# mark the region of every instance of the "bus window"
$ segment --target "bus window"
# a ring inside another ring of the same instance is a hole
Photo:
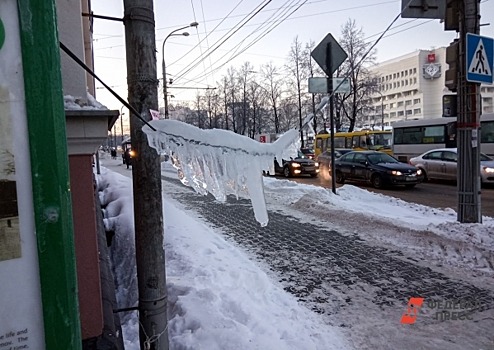
[[[318,139],[317,137],[316,142],[315,144],[317,149],[322,149],[323,139],[319,138]]]
[[[494,143],[494,121],[488,121],[484,122],[481,122],[481,142],[484,143]]]
[[[352,148],[352,137],[346,137],[345,140],[345,148]]]
[[[421,143],[423,137],[422,130],[419,126],[415,128],[411,128],[404,130],[403,134],[402,143],[405,144],[414,144]]]
[[[424,127],[423,137],[424,137],[423,143],[443,143],[446,141],[444,140],[445,134],[445,129],[443,125],[438,125],[440,126],[428,126]]]
[[[335,148],[345,148],[345,137],[340,137],[336,136],[334,139],[334,142]]]

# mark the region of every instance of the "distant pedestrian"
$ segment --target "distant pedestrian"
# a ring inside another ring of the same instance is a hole
[[[112,148],[111,151],[111,157],[112,159],[116,159],[117,155],[117,153],[115,149],[116,148]]]
[[[124,160],[127,167],[128,170],[130,165],[131,159],[130,148],[127,148],[125,151],[124,156]]]

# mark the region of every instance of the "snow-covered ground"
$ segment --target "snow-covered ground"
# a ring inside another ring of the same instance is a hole
[[[341,328],[328,325],[327,320],[303,306],[245,252],[232,244],[196,215],[183,209],[182,205],[165,194],[164,203],[165,231],[165,246],[169,300],[169,334],[171,349],[320,349],[383,348],[371,344],[386,344],[386,337],[403,338],[403,349],[444,349],[444,340],[435,342],[434,333],[451,329],[452,349],[460,349],[455,343],[455,329],[462,329],[462,334],[469,334],[467,323],[440,324],[396,335],[396,331],[383,324],[375,324],[376,330],[375,339],[352,339],[352,334]],[[493,289],[494,218],[484,217],[483,224],[458,224],[453,209],[441,210],[405,202],[385,195],[375,194],[351,185],[346,185],[338,189],[338,195],[314,186],[297,184],[290,181],[264,177],[264,189],[268,210],[284,212],[301,220],[330,225],[340,232],[350,235],[356,234],[372,244],[395,248],[422,263],[426,261],[437,268],[459,276],[470,283]],[[102,168],[98,180],[102,203],[106,206],[105,224],[116,232],[113,249],[113,260],[121,262],[116,268],[118,285],[118,300],[126,306],[137,301],[135,289],[135,269],[133,265],[133,224],[130,170],[125,169],[119,160],[112,160],[105,153],[101,157]],[[127,349],[138,349],[137,332],[137,318],[130,312],[124,319],[124,336]],[[488,331],[494,324],[488,320],[482,321],[486,331],[477,335],[482,345],[494,338]],[[424,337],[430,347],[415,346],[407,336]],[[176,170],[167,164],[163,166],[163,176],[176,177]],[[368,309],[356,316],[355,322],[363,322]],[[172,191],[182,191],[177,185]]]

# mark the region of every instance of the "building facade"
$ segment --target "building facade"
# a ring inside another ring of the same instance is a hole
[[[371,98],[370,107],[361,120],[363,124],[379,126],[384,122],[385,127],[396,121],[401,120],[435,118],[443,116],[442,100],[443,96],[455,94],[445,87],[445,72],[448,68],[446,61],[446,46],[430,50],[419,50],[378,64],[370,70],[378,78],[378,89]],[[494,109],[494,85],[481,85],[482,113],[492,113]]]

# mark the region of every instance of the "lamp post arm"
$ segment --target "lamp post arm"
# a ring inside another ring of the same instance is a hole
[[[181,30],[188,28],[190,26],[185,26],[174,30],[167,35],[163,41],[162,46],[162,73],[163,85],[164,103],[165,119],[168,119],[169,115],[168,110],[167,87],[166,72],[166,66],[164,56],[164,50],[165,44],[167,39],[175,33]]]

